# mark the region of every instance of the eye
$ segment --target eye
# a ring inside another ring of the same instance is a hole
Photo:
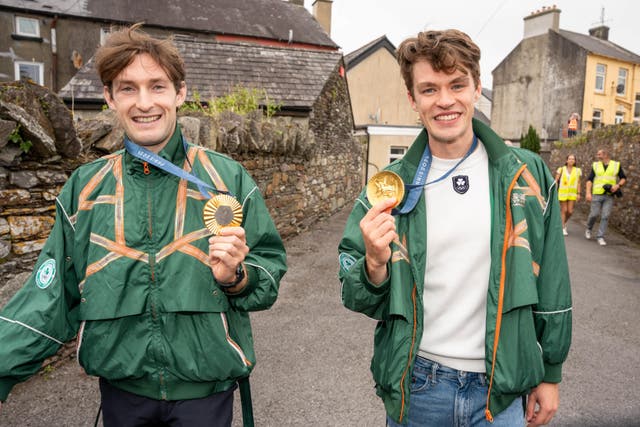
[[[155,91],[162,91],[167,87],[163,84],[155,84],[152,89]]]
[[[435,93],[435,89],[433,88],[425,88],[421,90],[421,93],[424,94],[429,95]]]

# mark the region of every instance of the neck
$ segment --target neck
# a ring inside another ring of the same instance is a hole
[[[429,140],[429,147],[433,156],[443,159],[458,159],[464,157],[472,145],[474,136],[472,133],[470,138],[460,138],[459,140],[452,142],[435,141]]]
[[[156,154],[159,154],[162,149],[166,146],[169,140],[167,140],[160,143],[151,145],[143,145],[143,147],[152,152]]]

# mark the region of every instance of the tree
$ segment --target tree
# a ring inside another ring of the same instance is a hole
[[[540,153],[540,139],[535,128],[530,124],[527,133],[521,140],[520,144],[521,148],[527,149],[535,153]]]

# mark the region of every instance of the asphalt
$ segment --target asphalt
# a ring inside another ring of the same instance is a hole
[[[289,271],[282,282],[279,299],[271,310],[252,314],[258,362],[251,379],[256,426],[385,426],[384,406],[376,396],[369,369],[375,321],[345,309],[340,302],[340,285],[337,279],[337,246],[350,209],[346,209],[287,242]],[[640,331],[637,326],[640,321],[640,248],[611,229],[608,235],[608,246],[602,247],[584,238],[584,218],[576,217],[570,221],[566,243],[571,271],[574,302],[573,346],[564,368],[560,408],[551,426],[640,426]],[[0,415],[0,427],[93,426],[99,400],[96,378],[86,376],[75,361],[71,360],[14,388]],[[234,426],[242,426],[237,392]]]

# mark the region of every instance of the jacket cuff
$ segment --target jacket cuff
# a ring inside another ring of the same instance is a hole
[[[242,297],[247,295],[251,293],[256,288],[259,281],[259,278],[255,268],[250,265],[244,264],[245,273],[247,278],[247,283],[239,292],[235,293],[229,293],[225,292],[226,296],[231,298]]]
[[[383,282],[377,285],[373,284],[370,280],[366,272],[366,265],[363,256],[362,263],[360,269],[360,281],[365,284],[366,289],[370,292],[374,294],[381,294],[387,291],[390,285],[390,276],[389,272],[391,271],[389,261],[387,264],[387,276]]]
[[[543,382],[552,383],[560,383],[562,378],[562,363],[556,364],[549,364],[545,363],[544,365],[545,373],[543,378]]]
[[[3,378],[1,379],[0,380],[0,402],[5,402],[11,390],[19,381],[12,378]]]

